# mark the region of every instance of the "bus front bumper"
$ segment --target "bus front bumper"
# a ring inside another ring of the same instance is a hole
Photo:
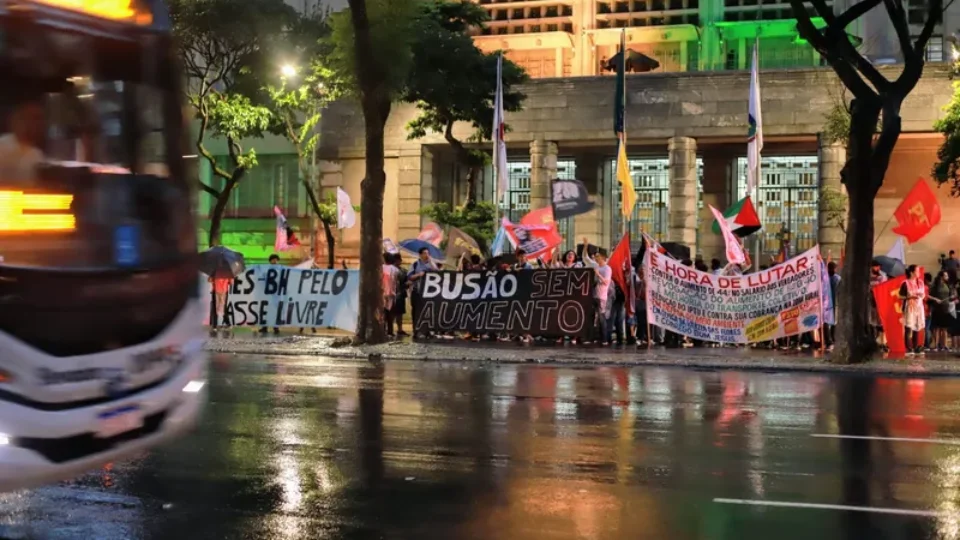
[[[57,411],[43,411],[0,400],[0,492],[29,488],[77,476],[107,463],[128,458],[182,434],[195,426],[207,398],[206,369],[206,352],[197,352],[180,372],[161,385],[110,404]],[[104,415],[111,411],[134,412],[136,416],[128,426],[115,426],[104,433]],[[23,433],[50,432],[50,437],[22,437]]]

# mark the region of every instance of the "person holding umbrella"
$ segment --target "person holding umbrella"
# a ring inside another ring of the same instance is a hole
[[[218,325],[228,329],[225,318],[225,310],[230,288],[235,277],[241,274],[245,269],[244,259],[242,254],[230,250],[222,246],[216,246],[200,254],[200,271],[208,276],[208,281],[212,286],[212,297],[210,317],[211,329],[211,338],[217,334]]]

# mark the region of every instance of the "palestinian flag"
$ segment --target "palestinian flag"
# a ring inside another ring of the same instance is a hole
[[[723,215],[729,225],[732,232],[739,237],[745,237],[761,229],[761,222],[752,203],[751,199],[748,195],[724,211]],[[716,234],[722,234],[719,225],[715,219],[711,230]]]

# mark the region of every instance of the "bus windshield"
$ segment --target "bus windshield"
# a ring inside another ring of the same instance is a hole
[[[133,27],[116,35],[40,25],[28,15],[13,14],[0,18],[0,73],[4,82],[0,90],[0,266],[70,269],[90,269],[123,267],[146,268],[170,264],[197,252],[191,212],[191,190],[184,178],[179,144],[183,126],[177,83],[172,85],[168,38]]]

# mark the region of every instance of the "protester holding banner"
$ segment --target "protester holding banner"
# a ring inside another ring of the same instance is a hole
[[[384,255],[384,263],[382,266],[382,289],[385,330],[388,337],[393,337],[394,317],[394,309],[397,298],[397,291],[399,286],[400,270],[392,264],[394,256],[388,253]]]
[[[438,267],[432,260],[430,256],[430,252],[428,248],[423,248],[418,252],[419,257],[413,264],[408,273],[408,279],[412,284],[411,298],[412,302],[414,320],[417,319],[422,296],[423,286],[423,279],[426,273],[439,271]],[[415,333],[415,337],[418,337]]]
[[[275,266],[279,266],[280,262],[279,256],[276,254],[271,254],[268,259],[269,264]],[[267,326],[262,326],[259,331],[262,334],[267,334],[268,330]],[[273,331],[274,335],[279,334],[279,328],[274,326]]]
[[[392,254],[391,264],[399,270],[396,300],[391,314],[396,325],[396,337],[403,337],[408,335],[403,329],[403,318],[406,313],[406,307],[409,287],[410,285],[408,281],[407,273],[402,266],[402,255],[398,252]]]
[[[577,261],[577,257],[576,252],[572,250],[568,250],[557,260],[553,263],[552,267],[558,269],[582,268],[583,264]]]
[[[512,270],[516,271],[525,270],[532,270],[533,266],[528,262],[526,251],[522,248],[517,248],[515,252],[516,262],[512,266]]]
[[[917,265],[911,265],[906,269],[905,282],[900,286],[899,296],[903,301],[902,311],[905,330],[905,340],[908,348],[906,355],[923,354],[922,344],[919,340],[919,333],[925,329],[924,304],[924,286],[922,282],[922,277],[917,275]]]
[[[603,344],[607,344],[607,322],[606,318],[608,297],[610,285],[612,281],[612,270],[607,264],[607,257],[605,252],[599,251],[596,253],[595,258],[591,258],[586,248],[582,255],[585,267],[594,269],[596,277],[595,293],[596,303],[596,318],[597,322],[596,326],[599,332],[597,340]],[[589,245],[588,241],[584,238],[584,246]]]
[[[886,342],[883,325],[878,310],[878,305],[874,295],[870,296],[868,317],[870,325],[873,329],[875,333],[875,338],[878,340],[882,347],[886,347]],[[881,265],[879,261],[873,260],[871,264],[870,284],[871,289],[887,281],[887,276],[881,269]]]

